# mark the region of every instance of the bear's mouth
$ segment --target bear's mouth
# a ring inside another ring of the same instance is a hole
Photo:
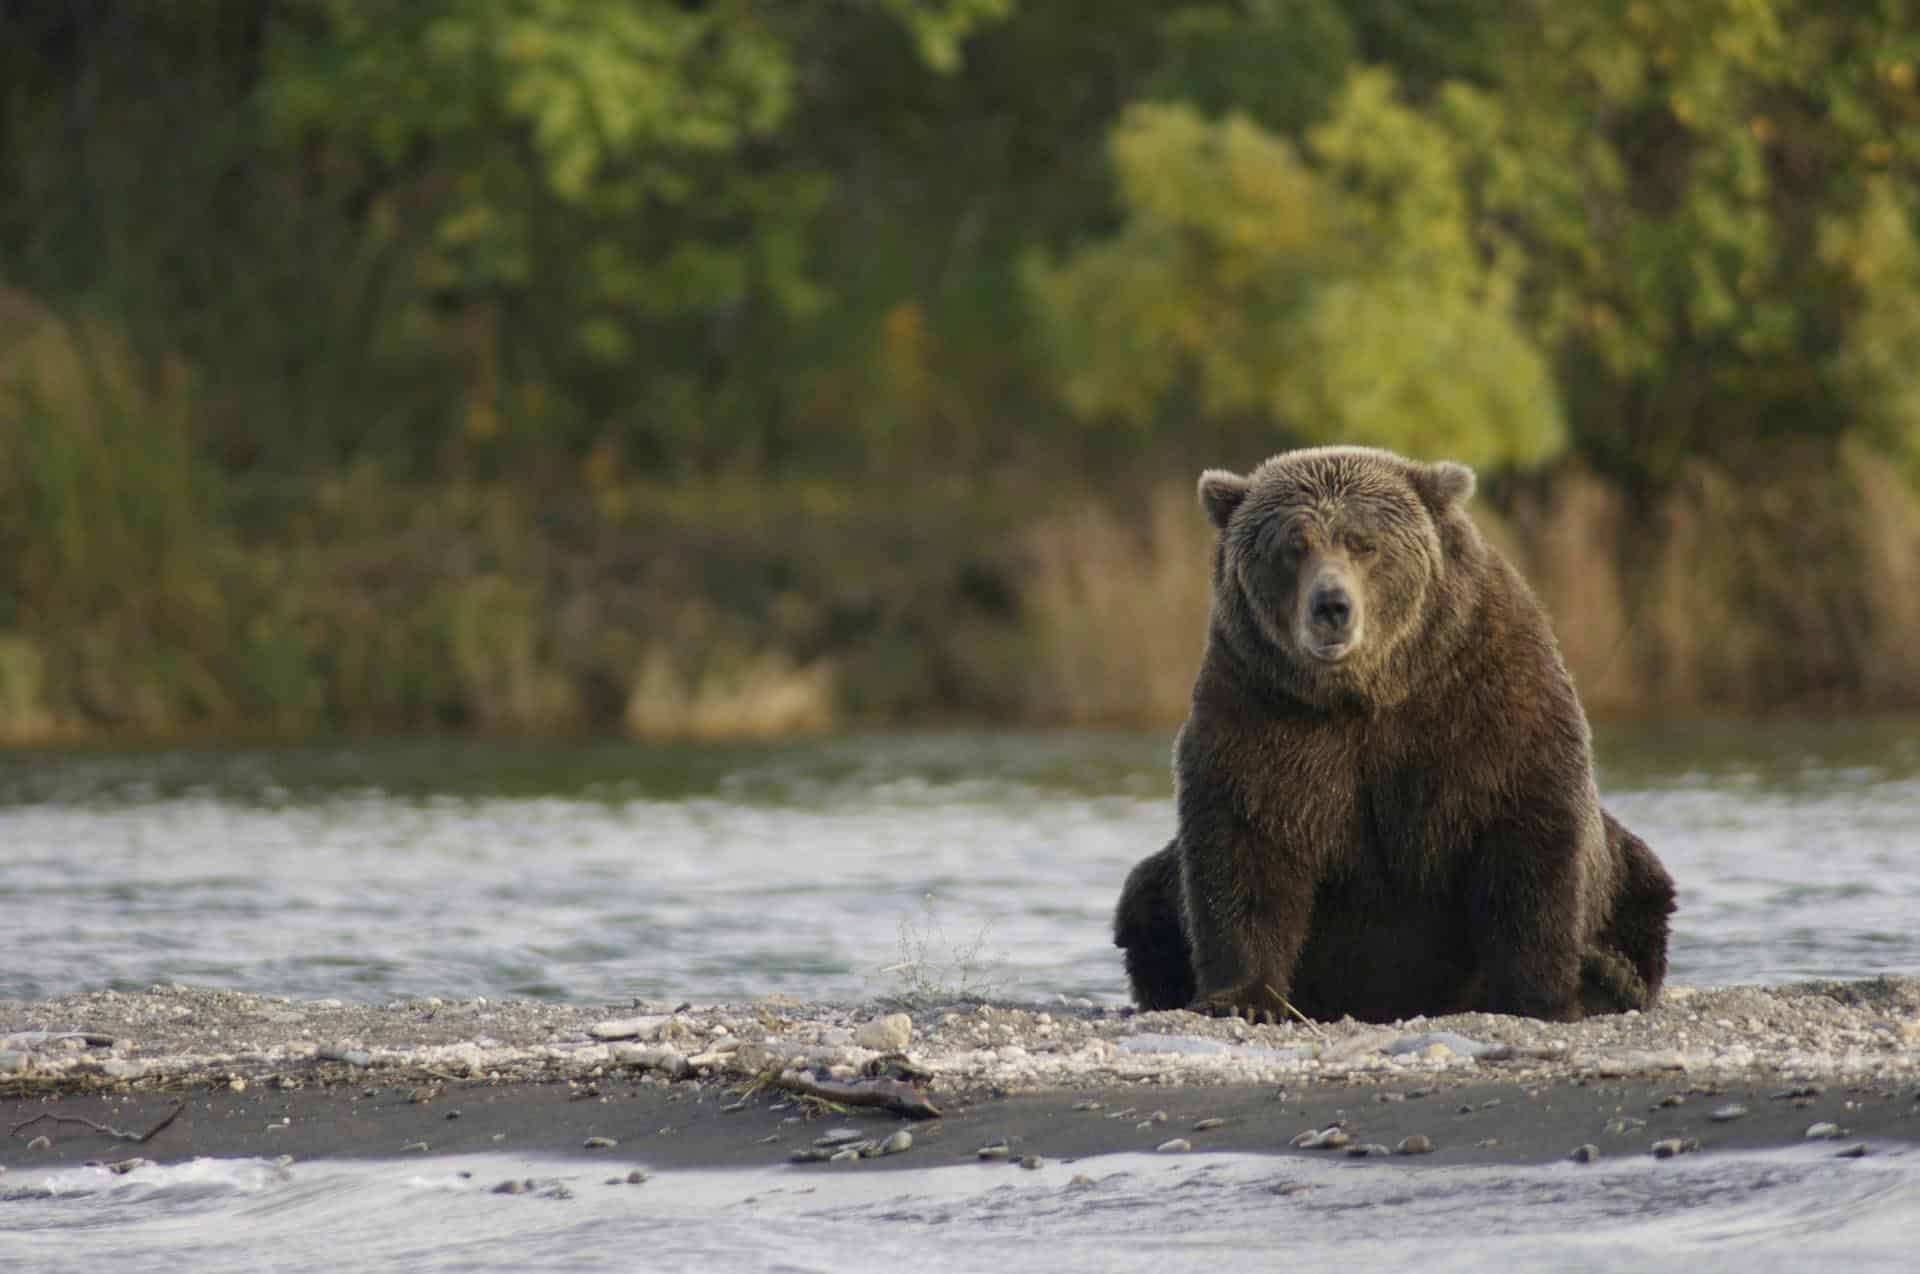
[[[1346,660],[1357,647],[1357,641],[1350,638],[1332,642],[1318,643],[1309,641],[1303,644],[1305,653],[1311,658],[1325,664],[1337,664]]]

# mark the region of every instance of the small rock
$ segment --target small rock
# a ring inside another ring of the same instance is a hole
[[[649,1179],[648,1173],[635,1167],[625,1176],[625,1183],[632,1185],[642,1184]]]
[[[1348,1156],[1354,1158],[1384,1157],[1392,1155],[1391,1149],[1383,1144],[1374,1143],[1350,1145],[1346,1152]]]
[[[1079,1189],[1090,1188],[1096,1184],[1092,1177],[1084,1173],[1078,1173],[1068,1183],[1069,1188]]]
[[[107,1164],[109,1172],[116,1175],[124,1175],[147,1165],[151,1162],[144,1158],[135,1157],[124,1160]]]
[[[1190,1141],[1184,1138],[1174,1138],[1163,1142],[1156,1146],[1156,1151],[1163,1153],[1176,1153],[1190,1151],[1192,1147]]]
[[[31,1054],[20,1050],[0,1050],[0,1074],[24,1073],[30,1068]]]
[[[668,1018],[656,1015],[604,1021],[589,1027],[589,1033],[593,1038],[604,1041],[654,1038]]]
[[[1075,1103],[1072,1108],[1075,1111],[1099,1111],[1104,1107],[1102,1102],[1091,1100],[1083,1100]]]
[[[849,1146],[833,1152],[829,1157],[828,1162],[844,1162],[857,1161],[861,1156],[861,1146]]]
[[[1395,1149],[1395,1153],[1401,1155],[1419,1155],[1431,1153],[1436,1149],[1433,1142],[1428,1136],[1421,1134],[1414,1134],[1403,1139]]]
[[[904,1051],[912,1041],[912,1021],[909,1015],[902,1013],[895,1013],[870,1021],[860,1028],[854,1037],[854,1042],[861,1047],[881,1052],[895,1053]]]
[[[1837,1139],[1844,1135],[1843,1130],[1836,1123],[1821,1121],[1811,1125],[1805,1130],[1804,1138],[1809,1140],[1830,1139]]]
[[[1871,1152],[1867,1143],[1861,1142],[1838,1151],[1835,1157],[1848,1158],[1863,1158],[1868,1156]]]
[[[1163,1110],[1156,1110],[1147,1117],[1146,1122],[1150,1124],[1164,1124],[1169,1118],[1167,1112]]]
[[[1010,1156],[1010,1147],[1006,1141],[1002,1140],[982,1146],[976,1150],[976,1157],[982,1160],[1007,1160]]]
[[[1664,1108],[1676,1107],[1685,1104],[1685,1095],[1676,1093],[1667,1095],[1660,1099],[1657,1107]]]
[[[814,1146],[829,1148],[842,1146],[867,1139],[867,1135],[862,1130],[852,1127],[841,1127],[828,1130],[814,1140]]]
[[[1569,1156],[1571,1161],[1581,1164],[1590,1164],[1597,1161],[1602,1155],[1598,1146],[1588,1142],[1576,1148]]]
[[[1796,1100],[1816,1097],[1822,1095],[1824,1088],[1818,1084],[1805,1084],[1782,1090],[1771,1095],[1773,1100]]]
[[[617,1147],[618,1143],[616,1138],[596,1135],[587,1137],[583,1143],[584,1148],[592,1150],[597,1149],[611,1149]]]
[[[30,1151],[51,1149],[52,1142],[49,1136],[39,1135],[29,1141],[26,1148]]]
[[[506,1195],[515,1195],[527,1192],[528,1184],[520,1180],[510,1179],[499,1182],[492,1188],[491,1193]]]
[[[1654,1142],[1650,1148],[1652,1154],[1657,1158],[1664,1159],[1698,1150],[1699,1146],[1697,1139],[1691,1138],[1670,1138]]]
[[[1717,1108],[1709,1113],[1709,1119],[1713,1122],[1731,1122],[1745,1117],[1749,1112],[1745,1105],[1737,1103],[1731,1103]]]
[[[877,1153],[881,1155],[890,1155],[902,1153],[912,1148],[914,1141],[910,1132],[903,1129],[897,1131],[878,1143]]]
[[[1196,1121],[1192,1127],[1193,1131],[1209,1131],[1223,1126],[1226,1122],[1225,1118],[1215,1117],[1209,1117]]]
[[[837,1151],[820,1147],[804,1147],[792,1151],[788,1156],[789,1162],[800,1163],[827,1162]]]
[[[405,1144],[401,1148],[402,1152],[427,1153],[430,1149],[429,1143],[423,1141],[416,1141]]]
[[[1019,1164],[1022,1169],[1035,1170],[1041,1167],[1044,1161],[1041,1156],[1034,1154],[1029,1154],[1022,1157]]]
[[[1323,1129],[1303,1131],[1290,1140],[1290,1144],[1295,1148],[1314,1150],[1344,1148],[1352,1142],[1352,1137],[1338,1126],[1334,1125]]]

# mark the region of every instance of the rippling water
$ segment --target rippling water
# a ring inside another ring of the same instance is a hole
[[[114,1177],[101,1168],[11,1173],[0,1184],[0,1268],[94,1274],[103,1269],[508,1271],[585,1269],[947,1272],[1040,1269],[1066,1274],[1203,1268],[1415,1268],[1426,1274],[1489,1269],[1757,1274],[1828,1269],[1911,1271],[1915,1206],[1920,1203],[1920,1153],[1841,1161],[1812,1150],[1528,1168],[1402,1168],[1301,1158],[1114,1156],[1027,1172],[996,1164],[822,1177],[786,1170],[661,1174],[642,1186],[606,1185],[607,1165],[494,1156],[376,1164],[199,1161]],[[533,1176],[541,1188],[513,1197],[490,1193],[494,1182]]]
[[[748,747],[432,743],[144,753],[11,755],[0,759],[1,998],[178,981],[275,993],[379,1001],[403,995],[736,999],[775,994],[846,1000],[906,989],[916,980],[1019,999],[1125,997],[1107,920],[1122,877],[1172,829],[1166,736],[949,734],[871,737]],[[1681,885],[1672,977],[1705,985],[1920,971],[1920,732],[1899,722],[1807,725],[1646,727],[1602,734],[1602,781],[1608,803],[1658,849]]]
[[[0,998],[177,981],[304,996],[529,995],[581,1000],[871,997],[922,981],[1019,999],[1124,996],[1107,917],[1124,872],[1171,831],[1167,737],[923,735],[733,748],[438,743],[0,757]],[[407,1163],[204,1161],[135,1171],[16,1169],[0,1178],[0,1269],[395,1270],[991,1270],[1126,1271],[1216,1262],[1236,1267],[1414,1265],[1424,1271],[1519,1269],[1740,1271],[1911,1269],[1920,1151],[1854,1161],[1806,1151],[1524,1168],[1418,1168],[1224,1156],[1096,1159],[1029,1172],[962,1167],[822,1177],[792,1171],[663,1173],[641,1188],[604,1186],[607,1165],[494,1156]],[[1601,737],[1607,801],[1658,848],[1681,885],[1672,976],[1697,985],[1920,970],[1920,731],[1898,723],[1642,728]],[[491,1195],[492,1182],[531,1175],[560,1197]]]

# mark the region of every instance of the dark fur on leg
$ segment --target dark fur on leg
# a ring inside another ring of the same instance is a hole
[[[1609,846],[1621,867],[1609,919],[1598,939],[1598,946],[1624,959],[1630,965],[1641,990],[1635,1001],[1620,1008],[1650,1009],[1657,1001],[1668,970],[1669,918],[1676,908],[1676,891],[1671,877],[1646,843],[1603,810],[1603,819]]]
[[[1125,951],[1125,964],[1135,1003],[1143,1010],[1180,1009],[1192,1003],[1198,991],[1182,915],[1179,853],[1176,841],[1137,864],[1125,881],[1114,919],[1114,942]]]

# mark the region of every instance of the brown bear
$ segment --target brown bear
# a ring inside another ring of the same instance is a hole
[[[1665,975],[1673,882],[1649,848],[1600,808],[1587,723],[1542,607],[1514,568],[1482,539],[1465,509],[1475,475],[1459,463],[1424,464],[1368,447],[1326,447],[1282,453],[1245,476],[1213,469],[1200,478],[1200,500],[1219,532],[1208,638],[1189,713],[1175,748],[1177,836],[1130,873],[1116,912],[1115,931],[1137,1004],[1271,1020],[1290,1014],[1381,1021],[1475,1009],[1559,1020],[1653,1004]]]

